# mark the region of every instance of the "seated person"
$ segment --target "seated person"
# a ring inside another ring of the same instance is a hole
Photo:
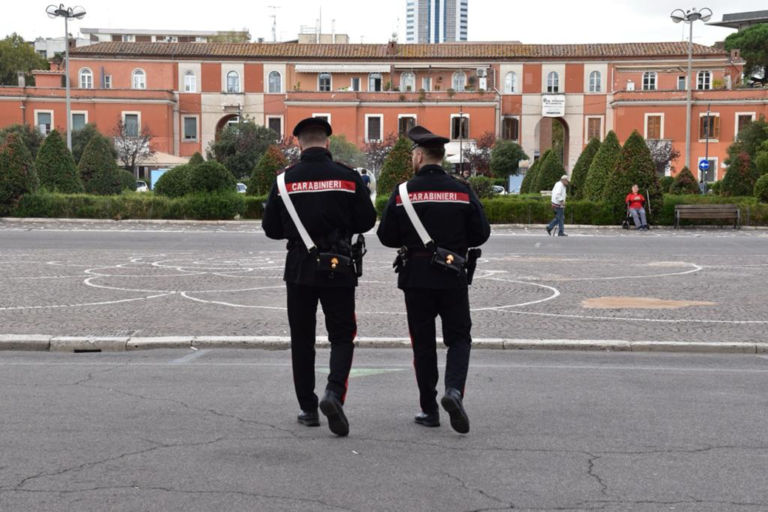
[[[639,188],[637,184],[632,187],[632,191],[626,198],[626,203],[632,216],[634,223],[638,230],[648,230],[644,205],[646,201],[645,197],[641,194],[639,194]]]

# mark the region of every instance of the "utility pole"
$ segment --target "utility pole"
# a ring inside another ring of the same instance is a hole
[[[710,131],[710,120],[711,104],[708,104],[706,117],[705,132],[705,159],[709,165],[708,151],[709,147]],[[706,182],[706,174],[705,172],[703,178]]]

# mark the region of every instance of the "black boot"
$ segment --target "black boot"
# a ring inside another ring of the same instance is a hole
[[[430,413],[426,413],[422,412],[414,418],[415,423],[427,427],[439,427],[440,425],[439,412]]]
[[[305,426],[312,427],[319,427],[320,425],[319,415],[317,411],[311,412],[302,411],[297,419],[299,423]]]
[[[327,389],[325,394],[319,405],[320,410],[327,418],[329,423],[329,427],[332,433],[342,437],[349,435],[349,424],[344,412],[342,403],[340,397],[335,393]]]
[[[457,432],[463,434],[468,433],[470,428],[469,419],[463,406],[461,393],[457,389],[449,388],[441,400],[441,403],[443,407],[450,416],[451,427]]]

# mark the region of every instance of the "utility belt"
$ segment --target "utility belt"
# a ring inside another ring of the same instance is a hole
[[[414,208],[410,198],[406,183],[402,183],[399,187],[399,194],[404,208],[413,226],[424,244],[425,251],[415,251],[411,254],[415,257],[422,256],[431,257],[431,265],[436,268],[448,274],[459,276],[466,271],[468,284],[472,284],[474,274],[478,260],[482,253],[481,249],[470,249],[467,255],[463,256],[444,248],[438,247],[429,235]],[[393,265],[397,274],[407,265],[408,255],[408,248],[401,248]]]
[[[332,280],[337,275],[355,274],[358,278],[363,276],[363,258],[367,252],[364,235],[360,234],[354,244],[336,231],[323,239],[320,248],[312,239],[302,222],[289,195],[285,181],[285,172],[277,177],[277,182],[283,202],[299,233],[304,248],[316,262],[316,271]]]

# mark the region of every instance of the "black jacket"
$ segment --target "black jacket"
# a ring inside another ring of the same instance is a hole
[[[303,224],[317,246],[322,250],[329,250],[337,237],[350,241],[354,234],[364,233],[374,227],[376,220],[376,212],[367,189],[358,173],[350,167],[334,162],[329,151],[322,148],[310,148],[303,152],[299,163],[286,169],[286,183],[292,201]],[[354,274],[336,275],[333,279],[316,272],[316,260],[311,257],[285,207],[275,184],[269,194],[262,222],[262,226],[268,238],[278,240],[285,239],[289,240],[284,276],[285,282],[314,286],[357,286],[357,279]]]
[[[437,246],[465,256],[470,248],[479,247],[489,239],[491,230],[482,205],[469,186],[451,177],[438,165],[427,165],[422,168],[413,179],[408,182],[408,189],[414,208],[430,236]],[[393,248],[407,247],[409,251],[408,262],[399,274],[398,283],[399,288],[455,289],[467,286],[465,273],[458,275],[433,267],[430,256],[400,201],[397,188],[391,196],[381,220],[377,234],[383,245]]]

